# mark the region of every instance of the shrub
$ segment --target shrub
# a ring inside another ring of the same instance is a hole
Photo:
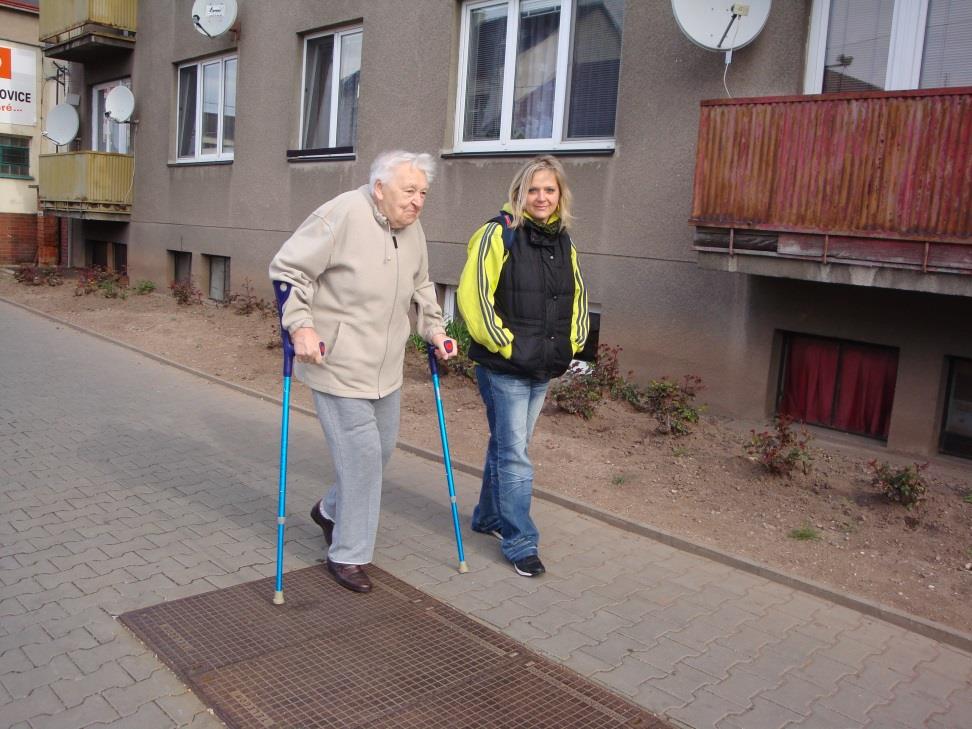
[[[598,349],[596,360],[592,363],[574,363],[571,367],[550,390],[550,396],[556,406],[568,413],[579,415],[586,419],[592,418],[599,403],[603,400],[606,391],[616,398],[627,386],[619,371],[619,355],[623,348],[601,344]]]
[[[645,388],[627,384],[621,388],[621,396],[638,410],[650,413],[657,419],[659,432],[674,435],[684,435],[690,432],[690,425],[698,422],[700,414],[703,408],[695,406],[694,400],[698,392],[704,389],[701,378],[695,375],[685,375],[681,384],[664,377],[660,380],[651,380]]]
[[[43,267],[25,263],[20,265],[14,274],[15,280],[25,285],[29,285],[38,286],[42,285],[57,286],[63,284],[63,276],[60,270],[55,267]]]
[[[106,298],[126,298],[128,291],[126,283],[127,276],[124,271],[111,271],[99,266],[79,269],[77,282],[74,294],[79,296],[99,292]]]
[[[154,291],[156,287],[153,281],[147,280],[141,280],[136,282],[133,288],[137,295],[143,295],[148,294]]]
[[[275,304],[259,297],[255,295],[249,278],[244,278],[241,288],[241,293],[232,294],[228,297],[227,301],[234,309],[237,315],[248,316],[258,310],[264,318],[275,312]]]
[[[191,281],[183,283],[173,281],[169,287],[173,296],[179,305],[202,304],[202,292],[193,285]]]
[[[895,468],[886,463],[872,460],[867,463],[873,472],[872,484],[880,487],[885,495],[892,501],[900,503],[909,508],[918,503],[923,497],[927,489],[927,485],[921,475],[921,471],[927,467],[927,463],[923,464],[915,463],[911,466]]]
[[[812,454],[809,447],[812,436],[803,428],[797,434],[791,429],[792,419],[786,416],[780,415],[776,417],[774,431],[765,431],[758,433],[754,430],[751,431],[751,439],[744,447],[749,458],[762,466],[775,475],[791,476],[794,469],[799,467],[805,475],[812,469]]]

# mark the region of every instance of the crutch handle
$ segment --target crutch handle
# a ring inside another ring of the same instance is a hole
[[[291,377],[294,355],[293,344],[289,333],[282,323],[283,309],[291,291],[291,286],[288,282],[275,280],[274,279],[273,284],[277,308],[279,326],[284,353],[283,373],[284,377]]]

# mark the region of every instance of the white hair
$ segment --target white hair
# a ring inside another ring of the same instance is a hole
[[[408,164],[425,174],[428,183],[432,183],[435,173],[435,162],[431,155],[424,153],[413,153],[402,150],[394,150],[380,153],[371,165],[369,182],[372,190],[380,179],[384,183],[388,182],[396,168],[403,164]]]

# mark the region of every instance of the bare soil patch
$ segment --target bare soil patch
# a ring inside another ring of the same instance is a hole
[[[531,447],[538,487],[594,505],[603,510],[972,633],[972,569],[972,465],[951,459],[935,459],[924,473],[929,486],[925,501],[912,511],[888,501],[871,482],[867,461],[876,458],[899,466],[912,462],[867,441],[814,429],[814,468],[809,476],[797,475],[791,480],[774,477],[746,458],[743,449],[751,429],[764,430],[768,424],[705,415],[690,435],[676,438],[656,433],[654,419],[621,402],[607,401],[590,421],[561,412],[548,401]],[[242,317],[231,307],[209,305],[179,306],[167,292],[108,300],[97,293],[76,297],[71,279],[61,286],[22,286],[7,274],[0,275],[0,295],[180,363],[276,397],[280,390],[280,350],[266,346],[276,340],[275,319],[256,312]],[[486,441],[485,417],[473,382],[453,374],[441,379],[453,459],[480,466]],[[400,439],[435,452],[440,448],[427,367],[423,356],[413,351],[407,357]],[[789,536],[791,530],[811,526],[820,538],[801,542]],[[310,396],[303,386],[294,388],[293,402],[311,408]],[[656,373],[680,378],[684,373]]]

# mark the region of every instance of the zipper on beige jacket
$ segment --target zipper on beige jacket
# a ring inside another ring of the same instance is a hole
[[[400,264],[397,237],[389,231],[389,234],[392,240],[394,249],[395,269],[395,287],[392,301],[392,305],[386,329],[385,345],[383,355],[378,373],[378,380],[376,384],[376,389],[379,398],[383,397],[381,389],[381,376],[387,357],[389,342],[389,338],[395,314],[395,308],[397,305],[397,298],[400,282]]]

